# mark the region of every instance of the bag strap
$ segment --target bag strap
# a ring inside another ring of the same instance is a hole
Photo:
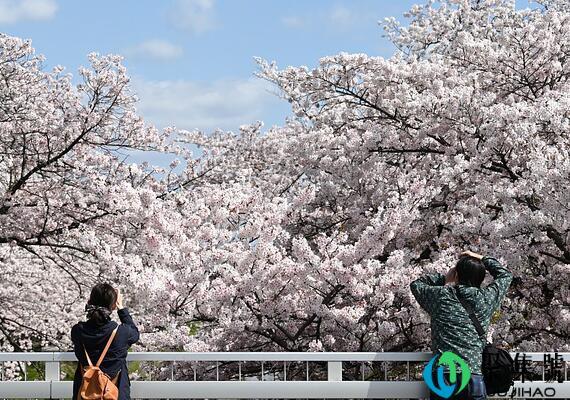
[[[475,315],[473,310],[471,306],[459,295],[459,289],[457,286],[453,286],[455,290],[456,295],[458,299],[464,308],[467,312],[476,329],[480,339],[485,343],[487,343],[486,336],[481,324]]]
[[[103,360],[115,336],[118,329],[118,325],[112,332],[110,337],[107,342],[105,347],[99,358],[97,362],[96,367],[99,367]]]
[[[88,365],[92,367],[93,365],[86,349],[84,344],[83,343],[83,347],[85,354],[88,364]]]

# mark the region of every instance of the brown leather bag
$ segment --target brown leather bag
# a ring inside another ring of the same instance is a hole
[[[79,394],[80,399],[89,400],[117,400],[119,392],[117,386],[117,382],[120,372],[112,379],[99,368],[116,334],[118,327],[113,330],[113,331],[107,343],[96,364],[97,365],[93,365],[87,352],[84,345],[85,354],[89,365],[82,368],[83,376]]]

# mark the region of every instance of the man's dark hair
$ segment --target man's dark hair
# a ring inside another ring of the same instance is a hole
[[[102,307],[106,308],[110,313],[117,300],[117,292],[109,283],[100,283],[93,286],[88,303],[89,305]],[[97,309],[88,314],[89,318],[97,324],[104,324],[108,319],[108,314],[102,310]]]
[[[481,260],[471,256],[462,256],[459,260],[456,265],[456,269],[458,278],[458,284],[460,284],[479,288],[485,277],[486,270]]]

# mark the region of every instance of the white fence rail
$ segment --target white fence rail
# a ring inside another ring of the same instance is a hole
[[[309,353],[301,352],[207,352],[138,352],[128,354],[127,362],[168,362],[171,366],[171,376],[158,380],[136,380],[131,382],[131,398],[157,399],[202,398],[213,399],[217,398],[254,399],[287,398],[352,399],[361,398],[429,398],[429,390],[417,372],[418,366],[422,366],[432,357],[432,353],[406,352],[397,353],[389,352],[372,353],[368,352]],[[0,398],[8,399],[23,398],[71,398],[73,382],[62,380],[62,362],[77,361],[74,354],[69,352],[42,352],[38,353],[0,353]],[[556,356],[552,353],[524,353],[530,362],[542,369],[542,380],[515,381],[513,398],[570,398],[570,384],[567,373],[570,353],[556,353],[563,364],[564,383],[545,381],[545,371],[548,366],[544,361],[546,355]],[[189,380],[176,380],[175,367],[183,362],[195,365],[202,363],[214,363],[215,380],[198,380],[195,369]],[[42,380],[27,380],[26,365],[39,362],[45,364]],[[10,363],[20,363],[25,380],[5,380],[5,370]],[[288,380],[288,366],[294,363],[306,365],[305,380]],[[327,363],[325,380],[310,380],[310,363]],[[361,364],[362,374],[358,380],[343,380],[343,366]],[[238,363],[238,372],[230,379],[220,379],[220,364]],[[261,364],[261,375],[257,378],[242,374],[242,365],[253,362]],[[375,363],[383,365],[383,375],[377,380],[369,380],[365,370]],[[268,378],[264,370],[264,364],[283,363],[283,369]],[[399,379],[406,380],[388,380],[389,368],[392,364],[401,366]],[[415,364],[410,373],[410,363]],[[511,397],[509,392],[504,398]],[[512,353],[513,359],[517,353]]]

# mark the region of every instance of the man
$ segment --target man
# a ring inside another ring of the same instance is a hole
[[[489,256],[485,256],[469,251],[465,251],[460,254],[460,258],[455,267],[451,268],[445,276],[440,273],[427,274],[414,281],[410,285],[411,291],[422,308],[431,316],[431,342],[432,351],[437,352],[451,351],[465,360],[469,367],[471,374],[471,379],[467,387],[454,398],[471,399],[481,400],[487,398],[481,370],[483,343],[479,337],[475,327],[467,312],[460,302],[455,291],[456,286],[460,295],[472,308],[486,333],[493,313],[499,308],[514,275],[504,268],[496,258]],[[486,270],[494,278],[493,282],[484,288],[480,287],[485,277]],[[431,399],[440,398],[431,392]]]

